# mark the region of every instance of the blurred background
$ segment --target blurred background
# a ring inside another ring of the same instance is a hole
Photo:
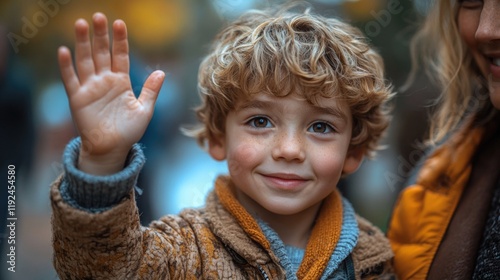
[[[167,77],[157,103],[154,116],[142,141],[148,161],[140,176],[138,185],[145,191],[137,198],[143,225],[164,214],[178,213],[181,208],[201,206],[217,174],[226,172],[225,162],[215,162],[189,138],[182,135],[180,125],[193,124],[195,120],[192,108],[199,104],[196,85],[198,66],[215,34],[229,21],[248,9],[270,7],[287,1],[269,0],[145,0],[141,1],[55,0],[1,0],[0,8],[0,154],[2,178],[6,178],[7,165],[16,165],[16,273],[8,271],[6,222],[7,188],[0,190],[0,216],[2,225],[0,229],[0,279],[57,279],[52,264],[49,188],[51,182],[62,172],[61,155],[67,142],[76,136],[63,86],[60,79],[56,57],[57,48],[61,45],[73,46],[73,23],[79,18],[91,19],[93,13],[100,11],[107,15],[110,22],[119,18],[126,22],[129,30],[131,57],[131,74],[134,91],[138,94],[147,75],[157,69],[165,70]],[[340,184],[341,192],[350,199],[359,214],[371,221],[385,231],[395,199],[414,166],[422,156],[428,121],[428,112],[437,92],[420,74],[409,89],[400,91],[410,70],[409,42],[426,10],[428,1],[392,0],[310,0],[310,5],[321,15],[340,17],[361,29],[384,58],[387,77],[398,93],[394,101],[394,117],[384,142],[387,147],[373,160],[365,160],[359,171]]]

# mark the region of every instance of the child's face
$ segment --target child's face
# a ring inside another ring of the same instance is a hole
[[[234,110],[229,113],[226,120],[225,136],[210,143],[209,152],[217,160],[227,159],[230,175],[236,186],[238,200],[251,212],[262,215],[267,212],[282,215],[293,215],[320,204],[335,188],[342,173],[350,173],[356,170],[361,162],[363,156],[362,152],[348,151],[352,129],[352,119],[349,108],[345,103],[333,98],[322,98],[319,103],[321,107],[314,106],[295,95],[284,97],[276,97],[264,94],[258,94],[248,101],[239,102]]]

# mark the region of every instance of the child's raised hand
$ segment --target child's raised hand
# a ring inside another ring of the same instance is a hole
[[[75,24],[76,43],[75,50],[75,57],[76,71],[68,48],[60,47],[58,51],[58,57],[62,79],[66,89],[72,114],[73,120],[81,137],[82,143],[79,160],[79,168],[87,172],[95,174],[108,174],[116,172],[122,169],[128,153],[133,144],[140,140],[148,125],[154,110],[154,105],[165,76],[162,71],[155,71],[146,80],[139,98],[135,97],[131,85],[129,74],[129,61],[127,31],[125,23],[119,19],[113,23],[113,36],[111,52],[106,15],[97,12],[93,17],[94,34],[92,42],[89,37],[89,25],[84,19],[77,20]]]

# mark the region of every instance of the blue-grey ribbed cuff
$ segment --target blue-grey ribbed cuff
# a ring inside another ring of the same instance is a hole
[[[103,176],[99,176],[86,173],[76,168],[78,161],[81,143],[81,139],[79,137],[70,141],[65,150],[63,156],[63,162],[65,173],[60,189],[61,196],[67,203],[76,208],[95,213],[104,211],[119,203],[125,197],[130,193],[131,189],[135,186],[141,169],[145,162],[145,157],[139,144],[134,144],[127,157],[124,169],[115,174]]]

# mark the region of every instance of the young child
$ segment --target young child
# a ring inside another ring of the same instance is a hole
[[[212,50],[200,65],[199,82],[202,104],[196,111],[201,125],[189,131],[215,160],[227,160],[229,175],[217,179],[203,209],[188,209],[153,222],[147,227],[141,227],[134,197],[134,186],[145,159],[137,143],[147,127],[164,75],[161,71],[154,72],[146,81],[139,98],[135,97],[130,86],[127,36],[124,21],[114,21],[111,53],[106,17],[98,12],[93,18],[94,32],[93,42],[89,38],[89,26],[83,19],[75,23],[76,43],[75,72],[69,50],[63,46],[59,50],[59,62],[73,117],[80,137],[70,142],[64,154],[64,173],[52,186],[54,265],[61,279],[342,279],[383,278],[392,276],[390,245],[382,232],[355,213],[351,205],[340,194],[336,187],[340,177],[356,171],[365,155],[372,155],[389,120],[386,102],[393,93],[384,79],[381,58],[368,45],[358,30],[338,20],[326,18],[309,12],[297,13],[282,11],[249,11],[226,28],[216,37]]]

